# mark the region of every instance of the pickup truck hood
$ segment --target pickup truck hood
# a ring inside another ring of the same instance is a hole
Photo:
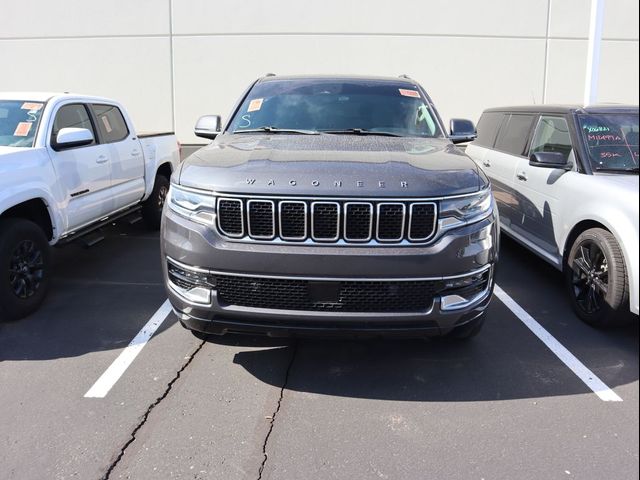
[[[0,146],[0,158],[5,155],[7,155],[12,153],[16,153],[21,151],[28,150],[28,149],[16,147]]]
[[[178,182],[185,186],[213,191],[233,193],[287,195],[436,197],[476,192],[489,183],[473,161],[447,140],[441,139],[345,135],[227,134],[219,137],[211,144],[194,153],[183,163]]]

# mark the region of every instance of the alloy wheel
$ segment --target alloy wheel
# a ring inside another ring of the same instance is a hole
[[[30,240],[22,240],[15,248],[10,258],[9,265],[9,282],[16,296],[20,298],[25,299],[33,296],[41,285],[44,274],[44,269],[43,252],[37,247],[36,243]]]
[[[573,277],[573,289],[576,301],[580,309],[589,314],[593,314],[601,310],[605,303],[609,285],[609,275],[607,258],[601,248],[594,242],[589,239],[580,244],[572,265]]]

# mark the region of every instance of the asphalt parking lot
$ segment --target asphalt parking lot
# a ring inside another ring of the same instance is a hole
[[[614,331],[597,331],[581,323],[572,312],[563,291],[561,275],[507,238],[503,241],[497,281],[502,290],[522,311],[517,314],[495,297],[483,332],[467,344],[420,340],[352,340],[274,339],[244,336],[198,338],[180,326],[171,312],[167,316],[160,269],[158,235],[141,225],[122,222],[106,230],[106,240],[89,249],[75,244],[54,251],[55,277],[48,300],[38,313],[20,322],[0,324],[0,479],[194,478],[237,479],[433,479],[594,478],[629,479],[638,477],[638,324]],[[121,355],[132,348],[139,352],[101,397],[85,396]],[[149,337],[144,327],[154,317],[160,326],[146,344],[131,339]]]

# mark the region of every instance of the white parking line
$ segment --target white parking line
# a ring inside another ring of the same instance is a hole
[[[171,305],[167,299],[129,344],[87,392],[84,396],[86,398],[104,398],[116,382],[117,382],[163,322],[171,311]]]
[[[559,342],[501,288],[496,284],[494,291],[495,294],[505,305],[512,312],[576,375],[603,401],[608,401],[619,402],[624,401],[618,395],[603,382],[567,349]]]

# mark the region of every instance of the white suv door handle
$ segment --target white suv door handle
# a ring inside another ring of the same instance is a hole
[[[105,155],[101,155],[97,157],[96,162],[96,163],[100,164],[105,163],[108,161],[108,157]]]
[[[527,181],[528,178],[526,172],[520,172],[518,173],[517,174],[517,178],[522,181]]]

